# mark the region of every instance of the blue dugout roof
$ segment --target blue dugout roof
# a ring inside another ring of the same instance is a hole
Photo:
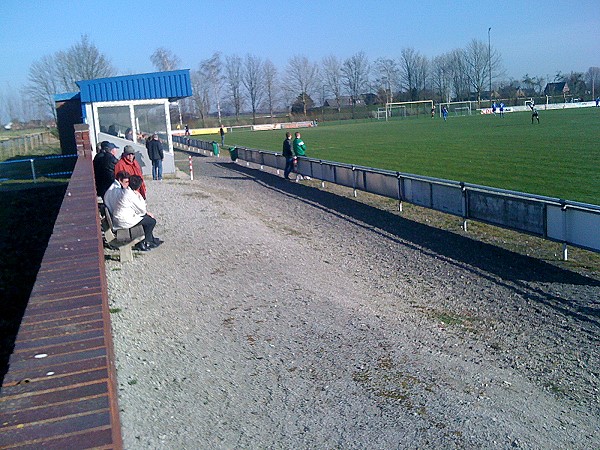
[[[149,73],[79,81],[75,83],[80,87],[81,103],[155,99],[162,99],[166,98],[172,101],[191,96],[192,92],[189,69]]]

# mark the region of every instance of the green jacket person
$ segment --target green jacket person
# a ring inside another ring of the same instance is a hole
[[[293,142],[293,149],[295,156],[305,156],[306,154],[306,146],[302,139],[301,140],[301,136],[300,132],[296,132],[295,134],[295,138]]]

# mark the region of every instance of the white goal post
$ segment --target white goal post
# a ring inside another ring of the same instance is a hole
[[[386,122],[391,117],[399,116],[403,117],[422,114],[429,115],[434,108],[434,104],[433,100],[423,100],[419,101],[397,102],[388,102],[385,106],[385,112]]]
[[[477,101],[462,101],[458,102],[447,102],[438,104],[439,110],[439,116],[441,117],[443,116],[442,109],[444,105],[447,110],[449,115],[451,114],[457,116],[472,115],[473,106],[472,105],[473,103],[477,104]]]

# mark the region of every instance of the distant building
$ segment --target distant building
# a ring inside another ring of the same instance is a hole
[[[334,98],[326,99],[323,106],[328,107],[335,108],[342,107],[340,108],[348,107],[352,105],[352,98],[349,96],[340,96],[339,101],[339,105],[338,106],[338,101]]]
[[[553,83],[547,83],[547,84],[544,90],[544,95],[552,96],[559,95],[565,96],[570,93],[570,89],[567,82],[555,82]]]

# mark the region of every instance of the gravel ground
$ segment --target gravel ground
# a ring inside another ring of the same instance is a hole
[[[182,178],[148,183],[149,208],[158,217],[157,235],[166,241],[159,249],[139,254],[131,264],[106,261],[117,367],[123,438],[126,448],[186,449],[439,448],[600,448],[600,279],[588,277],[454,233],[438,229],[304,183],[288,183],[279,176],[211,158],[195,158],[195,181]]]

